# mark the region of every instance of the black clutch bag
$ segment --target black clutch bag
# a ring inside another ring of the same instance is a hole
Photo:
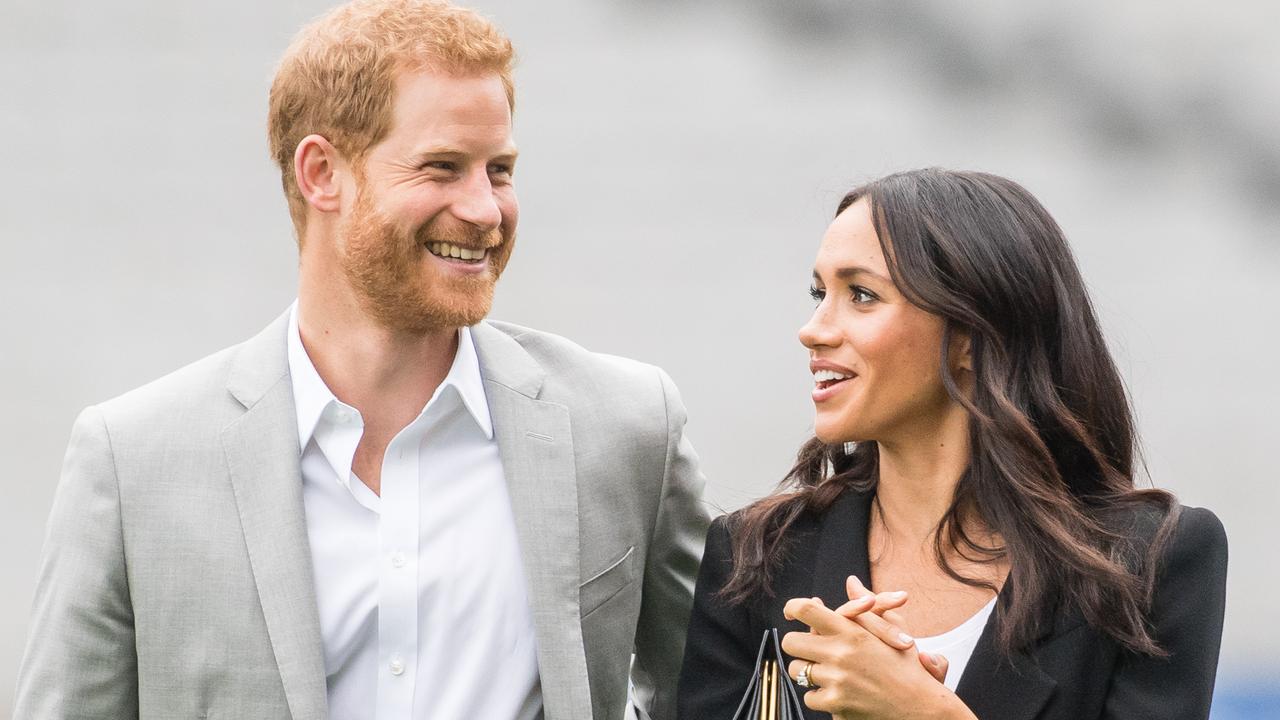
[[[776,629],[772,628],[764,632],[753,674],[738,708],[732,720],[803,720],[803,707],[790,676],[785,672],[783,658]]]

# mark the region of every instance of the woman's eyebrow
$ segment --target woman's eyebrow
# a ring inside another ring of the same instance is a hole
[[[847,280],[859,275],[868,275],[885,282],[890,282],[889,278],[864,266],[849,266],[836,269],[833,275],[842,280]],[[813,274],[817,277],[817,271]]]

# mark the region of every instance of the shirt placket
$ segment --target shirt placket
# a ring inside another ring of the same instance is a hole
[[[419,468],[420,418],[392,439],[385,452],[381,480],[378,574],[379,588],[377,718],[411,718],[417,670],[418,646],[418,580]]]

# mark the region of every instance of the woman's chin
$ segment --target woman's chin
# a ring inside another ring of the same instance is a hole
[[[828,445],[834,445],[852,442],[861,442],[865,440],[859,433],[850,432],[850,428],[827,426],[820,423],[815,426],[815,435],[819,440]]]

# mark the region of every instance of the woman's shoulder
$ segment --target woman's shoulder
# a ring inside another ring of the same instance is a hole
[[[833,515],[859,514],[869,502],[872,494],[868,492],[860,492],[851,488],[845,488],[839,492],[831,502],[817,508],[806,502],[798,508],[794,519],[785,526],[781,533],[783,541],[787,542],[820,532],[824,523]],[[731,543],[733,538],[764,508],[766,503],[776,503],[781,499],[800,502],[799,494],[769,496],[734,511],[722,515],[714,519],[709,536],[724,544]]]
[[[1140,567],[1155,558],[1160,568],[1166,569],[1186,566],[1188,558],[1210,567],[1217,565],[1226,566],[1227,539],[1224,526],[1210,509],[1181,505],[1175,500],[1165,505],[1154,503],[1141,503],[1114,510],[1104,521],[1105,527],[1123,540],[1122,554],[1128,563]]]
[[[1177,515],[1165,548],[1161,554],[1162,558],[1161,566],[1168,570],[1196,568],[1207,572],[1225,573],[1228,544],[1225,528],[1217,516],[1209,509],[1197,507],[1181,506],[1176,509]]]
[[[759,562],[767,556],[760,568],[768,567],[766,586],[759,588],[766,595],[787,590],[794,584],[809,586],[823,539],[834,533],[842,537],[855,537],[858,532],[845,532],[866,520],[870,494],[844,488],[830,500],[817,506],[798,495],[774,495],[715,519],[708,534],[703,562],[717,564],[726,575],[737,570],[736,561]],[[801,503],[783,508],[778,504],[791,502]]]
[[[1176,505],[1177,518],[1173,536],[1183,542],[1191,542],[1199,546],[1221,545],[1225,546],[1226,542],[1225,528],[1215,513],[1206,508]]]

